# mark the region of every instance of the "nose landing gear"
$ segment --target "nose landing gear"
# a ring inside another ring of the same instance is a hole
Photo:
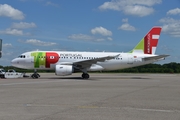
[[[41,76],[37,73],[35,73],[30,76],[34,79],[40,78],[39,77]]]
[[[40,77],[41,76],[37,73],[36,69],[33,74],[30,76],[34,79],[36,79]]]

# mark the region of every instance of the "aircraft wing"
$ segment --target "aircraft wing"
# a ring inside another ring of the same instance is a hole
[[[143,58],[144,61],[155,60],[155,61],[163,59],[166,59],[164,58],[170,55],[156,55],[158,56],[148,57]]]
[[[119,53],[118,55],[112,56],[108,56],[102,57],[91,59],[81,61],[75,62],[73,63],[74,67],[81,69],[85,68],[89,68],[92,64],[96,64],[98,62],[105,62],[103,61],[113,59],[119,56]]]

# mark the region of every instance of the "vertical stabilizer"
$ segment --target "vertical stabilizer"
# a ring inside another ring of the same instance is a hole
[[[155,54],[156,49],[160,35],[161,29],[161,27],[154,27],[145,35],[144,39],[143,37],[142,39],[131,52],[135,53],[139,52],[137,53],[148,54]]]

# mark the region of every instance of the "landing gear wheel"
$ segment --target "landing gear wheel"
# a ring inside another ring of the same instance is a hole
[[[36,79],[40,77],[41,76],[37,73],[34,73],[30,76],[34,79]]]
[[[83,79],[88,79],[89,78],[89,74],[85,73],[83,73],[82,76]]]
[[[40,75],[37,73],[36,73],[39,79]]]

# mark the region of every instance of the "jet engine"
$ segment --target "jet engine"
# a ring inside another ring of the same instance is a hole
[[[72,65],[56,65],[55,70],[55,74],[59,76],[63,76],[70,75],[73,73],[73,69]]]

